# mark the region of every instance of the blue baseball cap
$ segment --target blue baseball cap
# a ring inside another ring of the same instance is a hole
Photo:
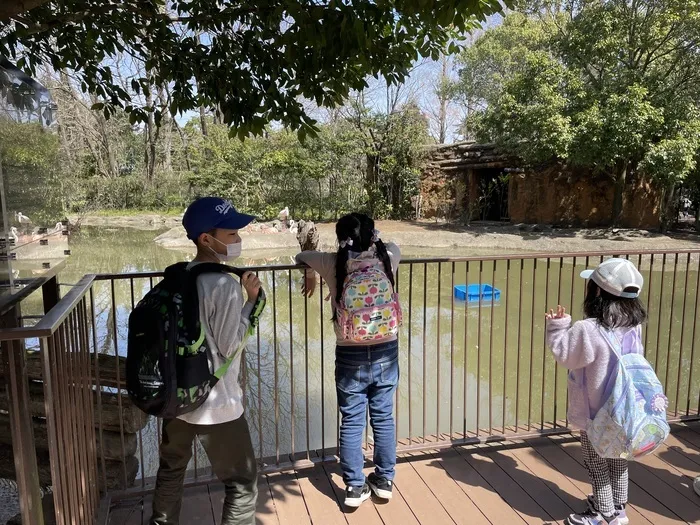
[[[256,217],[238,212],[230,201],[217,197],[205,197],[196,200],[188,207],[182,219],[182,223],[190,240],[196,241],[201,234],[205,233],[217,228],[237,230],[246,226],[253,221]]]

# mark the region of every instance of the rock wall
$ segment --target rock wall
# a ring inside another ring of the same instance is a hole
[[[538,223],[574,227],[606,227],[611,223],[614,188],[611,180],[604,176],[595,176],[589,172],[554,166],[536,171],[520,169],[518,160],[500,154],[493,144],[458,143],[453,145],[433,147],[421,179],[422,217],[464,221],[479,219],[478,207],[484,205],[479,200],[479,182],[482,177],[489,177],[501,171],[510,173],[508,193],[508,215],[512,223]],[[623,201],[622,227],[656,229],[660,222],[660,193],[654,185],[639,175],[631,175],[628,181]]]
[[[423,218],[445,218],[449,220],[468,220],[474,213],[473,206],[478,196],[478,170],[505,168],[513,164],[506,156],[500,155],[493,144],[478,144],[471,142],[463,142],[458,144],[436,146],[431,150],[421,178],[421,205]]]
[[[566,170],[553,167],[539,172],[528,171],[513,175],[510,180],[509,191],[509,212],[512,223],[542,223],[575,227],[608,227],[611,223],[614,188],[609,178],[604,176],[596,176],[586,172]],[[658,228],[660,204],[659,193],[651,183],[640,176],[632,176],[628,182],[623,199],[622,227],[651,229]]]

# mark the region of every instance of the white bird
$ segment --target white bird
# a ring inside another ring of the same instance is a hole
[[[285,221],[289,216],[289,209],[290,208],[286,207],[284,209],[279,212],[278,217],[280,221]]]
[[[17,212],[16,215],[17,220],[20,224],[24,225],[29,224],[32,222],[30,218],[22,213],[23,212]]]
[[[63,231],[63,223],[59,221],[60,222],[57,222],[54,228],[55,233],[56,232],[60,232]]]
[[[9,237],[15,244],[18,242],[19,238],[19,233],[17,228],[15,227],[11,227]]]
[[[298,233],[298,225],[295,220],[290,220],[289,223],[289,232],[295,235]]]

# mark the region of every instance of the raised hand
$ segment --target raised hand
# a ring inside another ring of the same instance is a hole
[[[550,309],[549,313],[545,313],[545,318],[548,319],[560,319],[565,317],[566,315],[566,308],[558,304],[556,312],[554,310]]]

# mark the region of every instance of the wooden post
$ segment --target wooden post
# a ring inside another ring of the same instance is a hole
[[[7,341],[2,344],[2,357],[3,365],[7,378],[7,395],[9,402],[9,411],[15,469],[20,499],[20,506],[24,525],[44,525],[44,520],[36,455],[31,412],[29,408],[30,402],[27,379],[26,354],[21,341]],[[20,309],[18,303],[0,318],[0,328],[19,327]]]
[[[42,285],[43,305],[45,314],[49,312],[60,300],[60,287],[58,283],[58,277],[55,275]]]

